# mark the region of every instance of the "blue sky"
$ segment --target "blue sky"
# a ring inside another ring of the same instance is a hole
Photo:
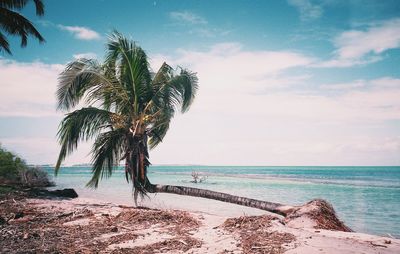
[[[170,132],[162,144],[152,152],[151,159],[154,164],[275,165],[400,165],[400,5],[399,1],[335,1],[331,0],[243,1],[54,1],[45,1],[46,12],[43,18],[35,17],[33,4],[22,11],[36,26],[46,39],[46,43],[41,45],[32,38],[27,47],[20,49],[18,38],[10,38],[13,55],[0,55],[0,141],[5,147],[17,152],[31,163],[54,163],[59,152],[55,137],[58,124],[63,114],[55,111],[55,92],[58,76],[65,64],[79,57],[88,57],[102,60],[107,34],[116,29],[137,41],[147,52],[154,71],[165,61],[175,66],[183,66],[197,72],[200,80],[200,89],[195,104],[187,114],[176,117]],[[84,145],[67,160],[67,164],[89,162],[89,143]]]

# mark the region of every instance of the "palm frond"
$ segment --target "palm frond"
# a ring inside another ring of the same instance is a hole
[[[173,74],[173,68],[166,63],[167,62],[164,62],[157,72],[158,73],[155,73],[153,78],[151,84],[153,91],[153,96],[157,95],[157,92],[172,78]]]
[[[5,36],[0,32],[0,52],[4,50],[6,52],[11,55],[11,51],[9,45],[9,43]]]
[[[105,76],[104,73],[103,68],[97,61],[89,59],[79,59],[70,63],[69,63],[64,71],[59,75],[59,84],[57,92],[58,106],[58,110],[69,110],[77,105],[84,96],[86,92],[90,91],[96,94],[96,89],[100,89],[105,86],[112,87],[116,86],[116,82],[109,76]],[[94,96],[87,97],[95,100],[100,98]],[[114,88],[112,89],[116,91],[118,89]]]
[[[34,2],[36,9],[36,15],[38,16],[42,16],[44,15],[44,11],[45,9],[44,4],[42,0],[34,0]]]
[[[65,157],[76,149],[80,141],[87,140],[93,137],[97,134],[103,129],[112,127],[112,119],[115,114],[111,112],[104,110],[99,109],[92,107],[87,108],[83,108],[75,111],[67,115],[63,120],[60,125],[59,130],[57,135],[61,148],[57,162],[55,168],[55,173],[57,174],[61,164]]]
[[[159,70],[155,75],[152,82],[155,91],[151,100],[148,105],[148,110],[147,114],[152,118],[151,126],[148,130],[150,135],[149,144],[150,148],[156,147],[164,138],[169,128],[170,122],[175,113],[175,109],[179,108],[183,113],[187,111],[191,105],[195,97],[198,87],[198,80],[196,74],[183,69],[182,68],[179,75],[174,75],[173,69],[164,62]]]
[[[0,3],[0,7],[10,9],[20,10],[25,7],[27,3],[30,0],[1,0]]]
[[[123,129],[117,129],[100,134],[96,139],[91,152],[93,157],[92,156],[92,161],[93,165],[92,172],[93,174],[91,180],[87,184],[88,188],[89,187],[97,188],[100,180],[105,177],[111,177],[113,170],[117,167],[119,162],[126,147],[126,131]]]
[[[159,118],[157,122],[155,123],[153,128],[152,128],[148,131],[149,139],[149,145],[150,149],[152,149],[156,147],[157,145],[161,143],[166,135],[167,131],[169,130],[171,118],[166,117],[165,117],[163,122],[162,120],[164,119]]]
[[[179,75],[173,77],[170,82],[170,85],[175,89],[180,92],[179,93],[181,97],[180,99],[181,109],[182,113],[186,112],[190,107],[195,97],[198,87],[198,79],[195,73],[189,71],[184,69],[182,69]]]
[[[191,105],[195,97],[198,87],[198,80],[196,74],[191,72],[187,70],[181,69],[180,74],[175,76],[172,69],[168,64],[164,63],[154,77],[152,84],[155,90],[155,91],[151,100],[153,104],[160,108],[167,107],[171,109],[180,107],[182,113],[186,112]]]
[[[36,29],[30,21],[23,16],[18,13],[5,8],[0,7],[1,26],[4,31],[9,34],[19,36],[21,39],[21,47],[25,47],[27,44],[28,36],[31,35],[38,39],[40,43],[46,42],[42,36]]]
[[[0,3],[0,7],[10,9],[19,10],[23,9],[30,0],[1,0]],[[42,0],[33,0],[36,8],[36,15],[41,16],[45,15],[44,14],[44,4]]]
[[[136,114],[141,109],[138,107],[151,98],[151,85],[150,87],[151,75],[149,69],[149,64],[147,60],[147,56],[143,49],[138,46],[133,42],[129,40],[121,34],[116,31],[114,31],[110,36],[107,46],[108,48],[108,52],[105,59],[106,64],[118,68],[116,72],[120,81],[128,91],[132,102],[135,106]]]

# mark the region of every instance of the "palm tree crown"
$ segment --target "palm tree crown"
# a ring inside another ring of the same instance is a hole
[[[19,11],[25,7],[27,3],[32,0],[0,0],[0,52],[4,51],[11,55],[10,45],[6,37],[3,33],[4,32],[9,35],[13,35],[21,37],[21,47],[25,47],[27,44],[28,36],[31,35],[38,39],[41,44],[45,41],[41,34],[35,28],[30,21],[16,11]],[[36,8],[36,16],[44,16],[44,5],[42,0],[33,0]]]
[[[127,182],[132,181],[136,193],[152,192],[154,187],[147,178],[147,168],[150,163],[149,158],[148,147],[153,148],[161,142],[169,129],[171,120],[176,110],[186,112],[192,103],[198,86],[198,80],[195,73],[181,68],[175,70],[164,62],[161,67],[155,74],[151,72],[146,54],[139,46],[116,31],[111,35],[107,44],[107,51],[104,63],[101,64],[94,60],[80,59],[68,64],[64,71],[60,74],[57,94],[58,102],[58,109],[69,112],[61,122],[58,133],[58,137],[61,149],[56,166],[56,173],[67,155],[76,149],[79,142],[94,139],[92,150],[93,176],[88,186],[97,187],[100,179],[111,175],[115,167],[121,160],[125,160],[125,170]],[[70,111],[81,102],[88,106],[71,112]]]

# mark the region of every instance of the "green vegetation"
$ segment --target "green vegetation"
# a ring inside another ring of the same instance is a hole
[[[0,181],[2,178],[13,182],[18,181],[19,176],[19,172],[27,168],[27,167],[25,163],[22,159],[10,152],[4,149],[0,146]]]
[[[134,42],[115,31],[109,39],[104,63],[101,64],[94,60],[80,59],[69,64],[59,78],[58,94],[58,109],[69,112],[80,102],[85,102],[87,106],[69,113],[62,121],[58,133],[58,137],[61,149],[56,166],[56,174],[65,157],[76,149],[79,142],[95,138],[92,150],[93,176],[88,186],[97,187],[100,179],[111,175],[115,167],[121,160],[125,160],[126,180],[132,182],[135,189],[135,194],[155,191],[147,176],[147,168],[150,163],[149,158],[148,147],[154,148],[163,140],[169,128],[171,120],[177,110],[186,113],[193,101],[198,87],[196,74],[185,69],[179,68],[175,70],[164,62],[156,74],[151,72],[146,53]]]
[[[21,47],[25,47],[27,44],[28,36],[30,35],[38,39],[40,43],[46,42],[42,36],[28,19],[27,19],[19,13],[17,12],[23,9],[31,0],[0,0],[0,52],[6,52],[11,55],[10,45],[6,37],[3,32],[4,32],[8,35],[19,36],[21,39]],[[36,8],[36,16],[44,16],[44,4],[42,0],[33,0]]]
[[[23,159],[8,151],[0,146],[0,184],[13,184],[31,187],[44,187],[52,185],[51,181],[49,181],[47,173],[38,168],[34,167],[28,167]]]

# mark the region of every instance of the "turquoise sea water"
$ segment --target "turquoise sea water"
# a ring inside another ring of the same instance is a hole
[[[151,166],[149,170],[149,179],[154,183],[191,186],[209,189],[252,198],[293,205],[302,204],[312,199],[319,198],[325,199],[332,203],[340,218],[355,231],[381,235],[390,234],[396,237],[400,238],[400,167],[263,167],[241,166]],[[91,171],[90,167],[63,167],[55,181],[59,187],[74,187],[82,197],[97,198],[110,202],[132,204],[131,187],[125,180],[123,169],[116,170],[111,178],[102,180],[98,190],[91,190],[84,187],[90,177]],[[200,199],[167,194],[158,194],[145,201],[145,205],[167,208],[186,208],[224,215],[235,216],[242,214],[259,214],[263,211],[225,204],[217,201],[207,201]],[[205,183],[198,184],[190,183],[192,170],[209,176]],[[52,168],[47,168],[52,174]]]

